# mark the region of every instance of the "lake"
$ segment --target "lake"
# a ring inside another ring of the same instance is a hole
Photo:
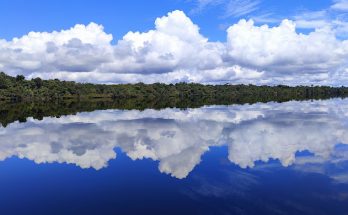
[[[0,127],[0,213],[6,215],[51,214],[63,215],[77,214],[92,215],[107,214],[210,214],[288,214],[343,215],[348,213],[348,99],[331,99],[319,101],[293,101],[282,103],[264,103],[180,109],[176,108],[133,110],[97,110],[58,117],[43,117],[40,121],[30,117],[24,120],[16,121]]]

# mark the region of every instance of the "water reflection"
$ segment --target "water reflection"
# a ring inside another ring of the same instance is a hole
[[[332,171],[331,165],[342,166],[348,159],[348,112],[348,100],[335,99],[327,101],[274,103],[247,105],[219,106],[209,106],[196,109],[183,110],[177,109],[150,110],[140,111],[123,111],[119,110],[97,111],[58,118],[45,118],[41,121],[30,119],[25,123],[16,122],[0,129],[0,160],[4,160],[13,156],[24,158],[40,163],[50,163],[54,162],[74,164],[82,168],[93,168],[98,170],[107,166],[109,161],[117,157],[115,148],[119,148],[133,160],[148,158],[159,162],[159,171],[180,179],[186,178],[189,174],[201,161],[202,155],[208,152],[213,147],[228,147],[228,160],[242,168],[252,168],[260,161],[279,160],[282,165],[302,171],[316,172],[327,175],[339,182],[348,182],[348,175],[341,171]],[[246,176],[241,172],[240,177]]]

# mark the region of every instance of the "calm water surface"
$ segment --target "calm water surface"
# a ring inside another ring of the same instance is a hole
[[[292,214],[339,215],[348,214],[348,100],[334,99],[335,100],[222,106],[209,106],[196,109],[173,109],[134,111],[111,110],[90,112],[58,118],[48,117],[40,121],[30,118],[24,123],[15,122],[5,127],[0,127],[0,214],[8,215],[73,214],[79,215],[128,214],[212,214]]]

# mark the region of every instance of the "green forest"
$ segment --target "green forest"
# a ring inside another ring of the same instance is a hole
[[[192,83],[187,83],[165,84],[161,83],[147,84],[142,83],[132,84],[124,84],[110,85],[83,83],[78,83],[70,81],[61,81],[57,79],[51,80],[43,80],[39,78],[26,80],[24,76],[20,75],[13,77],[0,72],[0,101],[5,102],[52,101],[74,99],[72,100],[109,99],[119,100],[130,99],[134,99],[147,101],[164,100],[175,104],[179,101],[206,101],[209,103],[251,103],[256,102],[298,100],[311,99],[322,99],[334,97],[346,97],[348,94],[348,87],[312,86],[301,86],[291,87],[283,85],[271,86],[263,86],[236,84],[214,85],[208,85]]]

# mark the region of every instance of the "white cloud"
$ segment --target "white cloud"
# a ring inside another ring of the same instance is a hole
[[[264,24],[266,23],[274,25],[280,22],[285,19],[289,19],[293,20],[296,24],[297,28],[301,30],[310,31],[317,29],[324,28],[330,28],[335,34],[339,38],[348,38],[348,19],[347,15],[348,7],[348,0],[336,0],[329,7],[323,8],[319,10],[308,10],[304,9],[298,11],[293,14],[288,14],[284,15],[277,13],[264,11],[263,13],[259,13],[253,14],[249,17],[253,19],[257,23]]]
[[[202,12],[203,10],[210,6],[214,6],[222,4],[226,1],[224,0],[196,0],[194,1],[195,3],[195,7],[189,12],[193,14],[194,14]]]
[[[182,69],[191,70],[202,70],[214,68],[222,62],[221,53],[222,45],[219,43],[211,43],[199,33],[199,29],[182,11],[174,11],[166,17],[156,19],[155,25],[155,29],[145,33],[133,32],[127,33],[118,43],[115,47],[115,54],[116,58],[114,64],[110,65],[111,69],[117,72],[134,73],[167,73],[173,71]]]
[[[240,17],[251,13],[257,10],[260,3],[260,1],[258,0],[230,0],[226,6],[225,17]]]
[[[331,9],[342,11],[348,11],[348,1],[346,0],[336,0],[335,5],[334,3],[331,7]]]
[[[227,48],[229,57],[235,62],[245,67],[266,71],[265,74],[268,78],[277,77],[283,78],[287,76],[291,78],[308,74],[314,74],[327,73],[331,70],[337,70],[337,68],[347,62],[348,52],[348,41],[339,41],[331,31],[330,29],[319,29],[306,35],[302,34],[296,32],[296,26],[294,22],[285,19],[278,27],[270,27],[266,25],[260,26],[255,26],[253,21],[240,20],[240,22],[232,26],[228,30]],[[327,77],[323,76],[325,79],[320,81],[324,81]]]
[[[214,7],[218,6],[222,8],[224,12],[223,16],[224,18],[233,17],[239,17],[247,15],[259,9],[259,6],[261,2],[261,0],[193,0],[195,4],[195,6],[190,12],[193,14],[199,13],[208,8],[209,7]]]
[[[102,63],[112,60],[112,46],[109,44],[112,40],[112,35],[106,34],[101,26],[91,22],[89,25],[77,25],[68,30],[63,30],[59,32],[53,32],[49,33],[45,32],[32,32],[20,38],[15,38],[9,42],[3,41],[0,45],[0,63],[4,65],[4,70],[12,74],[21,73],[29,76],[33,73],[52,73],[65,71],[72,72],[90,72],[97,69]]]
[[[329,12],[326,10],[322,10],[318,11],[306,11],[296,15],[293,17],[297,26],[300,28],[307,29],[314,29],[318,28],[329,27],[331,22],[329,18]]]
[[[32,32],[20,38],[15,38],[10,41],[0,40],[0,69],[13,75],[23,74],[30,78],[39,76],[45,78],[58,78],[68,80],[111,83],[138,82],[150,83],[155,82],[177,82],[182,81],[208,83],[223,83],[227,82],[240,83],[269,84],[310,84],[314,83],[323,84],[346,84],[348,79],[345,71],[347,67],[348,41],[336,39],[336,32],[329,28],[318,28],[308,34],[301,34],[296,32],[296,26],[293,21],[285,20],[278,26],[270,27],[266,25],[256,26],[253,21],[242,20],[227,29],[227,42],[212,42],[199,33],[199,27],[195,24],[181,11],[173,11],[166,16],[156,19],[154,29],[147,32],[129,32],[114,45],[112,35],[105,33],[103,27],[94,23],[87,25],[77,25],[70,29],[57,32]]]

